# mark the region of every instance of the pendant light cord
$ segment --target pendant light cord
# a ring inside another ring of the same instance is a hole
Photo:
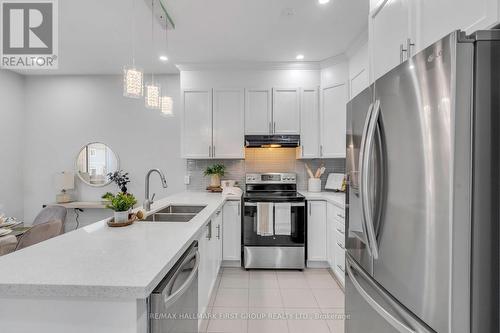
[[[151,1],[152,6],[151,11],[151,67],[151,83],[154,84],[154,69],[153,71],[154,63],[153,51],[154,35],[154,0]]]
[[[132,20],[132,34],[131,38],[132,42],[132,64],[135,69],[135,33],[136,29],[135,22],[135,14],[134,16],[135,10],[135,0],[131,0],[132,4],[131,18]]]

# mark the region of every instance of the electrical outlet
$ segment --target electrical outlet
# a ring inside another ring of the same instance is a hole
[[[184,178],[184,183],[185,185],[189,185],[190,183],[190,175],[186,175]]]

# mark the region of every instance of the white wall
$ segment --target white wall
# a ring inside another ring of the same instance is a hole
[[[23,129],[24,113],[24,100],[23,96],[24,88],[24,80],[22,76],[12,72],[4,70],[0,70],[0,123],[1,127],[0,146],[0,213],[4,213],[8,216],[14,216],[21,219],[23,218],[23,196],[22,192],[23,184],[23,143],[24,133]]]
[[[277,70],[236,70],[223,69],[219,70],[211,70],[181,71],[181,89],[221,88],[270,88],[277,87],[281,88],[304,87],[317,87],[320,83],[320,70],[314,70],[295,69]]]
[[[31,76],[26,78],[26,122],[24,130],[26,135],[24,197],[26,222],[30,222],[45,203],[54,202],[56,193],[53,180],[56,173],[65,170],[74,170],[75,159],[82,146],[89,142],[99,141],[107,144],[116,152],[120,160],[120,168],[130,173],[132,182],[128,188],[138,199],[141,204],[144,196],[144,177],[149,168],[160,168],[165,172],[169,186],[168,190],[161,189],[160,182],[157,175],[153,175],[151,181],[151,193],[156,192],[158,198],[184,189],[183,181],[184,163],[180,156],[179,77],[178,75],[160,76],[161,82],[168,90],[174,101],[174,117],[164,117],[159,110],[150,110],[145,108],[143,99],[130,99],[122,96],[122,76]],[[81,200],[99,200],[101,195],[107,191],[116,192],[118,188],[113,184],[98,189],[86,185],[77,178],[76,185],[76,199]],[[85,224],[111,215],[110,210],[85,211],[80,220]],[[67,223],[74,223],[74,216],[69,215]]]

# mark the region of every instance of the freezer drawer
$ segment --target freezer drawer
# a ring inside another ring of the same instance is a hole
[[[345,333],[363,333],[367,332],[374,333],[436,333],[429,327],[389,294],[366,273],[359,264],[354,261],[351,256],[347,255],[346,258],[346,314],[347,316]]]

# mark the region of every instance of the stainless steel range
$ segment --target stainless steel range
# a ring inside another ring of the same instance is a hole
[[[292,173],[264,173],[260,174],[246,174],[245,194],[243,198],[244,204],[244,213],[242,219],[242,238],[243,266],[247,269],[255,268],[266,269],[305,269],[305,261],[306,218],[305,205],[305,197],[297,193],[296,174]]]

